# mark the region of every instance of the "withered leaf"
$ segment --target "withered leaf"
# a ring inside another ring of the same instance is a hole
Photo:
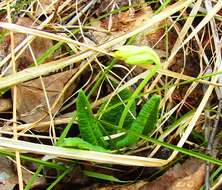
[[[4,112],[10,110],[12,107],[12,100],[9,98],[0,98],[0,112]]]
[[[38,58],[51,47],[53,46],[53,44],[52,40],[39,37],[35,37],[35,38],[30,44],[30,46],[36,59]],[[29,48],[27,47],[24,51],[18,58],[16,62],[17,70],[19,71],[24,69],[30,66],[34,63],[34,61]],[[36,26],[30,18],[26,17],[20,17],[16,23],[18,25],[19,25],[32,28],[32,27]],[[18,33],[14,33],[14,40],[15,46],[18,46],[27,36],[26,34]],[[4,44],[5,48],[5,55],[6,55],[11,52],[10,47],[10,36],[8,36],[5,40]],[[53,56],[45,60],[48,61],[53,60]]]
[[[200,188],[204,181],[205,171],[205,166],[203,163],[202,166],[201,164],[197,170],[197,171],[190,175],[179,179],[174,182],[170,188],[167,189],[171,190],[178,190],[176,189],[185,190],[198,190]]]
[[[96,41],[100,44],[104,43],[104,42],[120,36],[125,33],[131,31],[135,29],[151,18],[153,14],[152,9],[149,7],[144,7],[139,11],[132,15],[129,11],[123,12],[112,16],[112,24],[110,30],[110,34],[104,33],[105,32],[100,32],[99,30],[107,30],[109,29],[109,19],[107,18],[100,21],[96,20],[91,20],[91,26],[98,29],[98,30],[99,31],[93,31],[91,32]],[[126,40],[123,40],[123,41],[117,44],[112,48],[118,47],[124,44]]]
[[[8,190],[12,190],[18,182],[17,177],[14,171],[13,170],[12,164],[11,163],[7,158],[1,157],[0,158],[0,189]]]
[[[48,109],[47,105],[46,100],[41,82],[39,78],[17,85],[17,111],[19,118],[27,123],[34,122],[41,118],[45,113],[48,113]],[[76,71],[76,69],[71,69],[73,70],[70,70],[51,75],[46,77],[42,77],[45,88],[47,92],[48,100],[51,107],[53,103],[56,99],[62,90],[65,85],[73,75]],[[68,95],[69,96],[72,92],[75,86],[71,86],[69,90],[62,98],[58,103],[56,107],[52,111],[52,113],[56,113]],[[49,118],[44,118],[47,119]]]
[[[140,181],[136,183],[128,185],[112,185],[100,188],[96,188],[94,189],[105,190],[179,190],[199,190],[204,181],[205,173],[205,164],[203,161],[191,158],[191,159],[186,160],[183,164],[177,164],[173,167],[169,169],[166,173],[152,182]]]
[[[152,182],[147,184],[140,188],[140,190],[174,190],[178,189],[183,190],[197,190],[200,188],[204,181],[205,171],[205,165],[203,161],[196,159],[191,158],[191,159],[186,160],[181,166],[181,164],[177,164],[172,168],[171,168],[163,175]]]
[[[112,16],[112,22],[110,22],[110,18],[108,17],[100,21],[98,20],[91,20],[91,26],[98,29],[98,31],[92,31],[91,32],[97,43],[101,44],[108,40],[121,36],[123,34],[134,30],[140,26],[145,25],[150,22],[150,20],[154,14],[150,6],[145,6],[133,14],[132,15],[131,11],[127,11],[116,14]],[[139,45],[144,45],[152,47],[155,45],[155,49],[161,58],[166,56],[165,50],[166,52],[166,43],[164,39],[160,40],[164,35],[165,31],[164,26],[169,22],[165,20],[154,25],[148,28],[143,32],[137,35],[134,44]],[[168,40],[175,41],[175,34],[168,36]],[[113,48],[118,47],[124,44],[126,40],[123,41],[115,45]],[[110,35],[104,32],[100,32],[99,30],[105,30],[110,30]],[[170,43],[171,45],[175,43]]]
[[[107,0],[101,0],[103,1],[98,1],[98,2],[95,7],[95,11],[97,15],[101,15],[99,14],[106,12],[111,12],[113,7],[114,2],[117,6],[118,7],[125,7],[129,6],[129,0],[116,0],[112,2],[113,1]],[[145,1],[143,0],[131,0],[131,4],[134,5],[132,6],[138,9],[139,8],[145,4]]]
[[[15,167],[11,161],[5,157],[0,157],[0,189],[3,190],[13,190],[14,188],[18,183],[18,179]],[[44,177],[38,177],[32,185],[32,187],[36,187],[45,185],[46,181]],[[22,169],[22,174],[24,183],[27,184],[27,183],[32,175],[32,174],[24,169]]]
[[[52,13],[55,9],[56,2],[55,4],[53,0],[40,0],[38,1],[37,2],[37,7],[35,11],[35,16],[38,16],[42,14],[48,14]]]

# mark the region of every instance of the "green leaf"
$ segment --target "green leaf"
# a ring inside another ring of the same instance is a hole
[[[147,83],[156,73],[159,68],[161,68],[160,59],[156,52],[154,50],[147,46],[142,46],[124,45],[126,46],[119,47],[115,53],[114,51],[114,56],[118,59],[120,59],[124,61],[129,64],[150,64],[154,63],[156,65],[149,72],[147,76],[144,79],[139,85],[130,98],[122,114],[118,125],[119,129],[122,129],[124,121],[126,117],[129,108],[131,107],[132,103],[142,90]]]
[[[143,131],[143,134],[146,135],[151,133],[155,130],[157,121],[158,120],[158,116],[159,108],[161,98],[162,97],[155,95],[151,97],[149,101],[148,100],[146,107],[144,104],[144,112],[147,112],[147,115],[144,117],[147,117],[147,122]]]
[[[96,172],[84,170],[83,172],[86,176],[95,178],[108,181],[123,183],[130,182],[132,181],[124,181],[120,180],[117,178],[113,176],[109,175]]]
[[[135,119],[127,133],[123,138],[116,143],[116,147],[119,148],[130,146],[138,142],[138,141],[140,137],[138,136],[142,134],[146,134],[146,135],[154,130],[156,125],[158,114],[159,107],[160,101],[160,96],[155,96],[157,95],[153,96],[145,103],[140,112],[137,118]]]
[[[82,139],[77,137],[72,137],[74,138],[65,138],[63,142],[60,145],[60,146],[65,147],[72,148],[76,148],[80,149],[93,151],[104,152],[109,152],[109,150],[107,150],[100,146],[93,145]]]
[[[151,48],[147,46],[140,46],[130,45],[127,45],[117,48],[117,51],[113,52],[115,57],[124,61],[128,64],[150,64],[155,63],[156,65],[160,65],[160,59],[156,52]]]
[[[103,139],[103,135],[100,129],[100,127],[97,120],[96,119],[93,114],[91,107],[85,94],[81,89],[80,91],[77,100],[77,104],[76,102],[77,108],[77,117],[79,125],[80,133],[81,137],[86,141],[92,144],[93,145],[105,147],[107,146],[107,141],[106,143]]]
[[[118,95],[115,95],[109,103],[108,106],[106,101],[101,107],[99,111],[103,110],[106,105],[107,108],[103,114],[102,112],[102,117],[99,119],[115,126],[118,126],[119,121],[123,112],[124,108],[123,102],[127,100],[131,97],[132,93],[127,89],[125,89],[118,93]],[[132,115],[136,116],[136,105],[134,100],[133,104],[128,112],[125,120],[123,126],[125,128],[129,128],[131,125],[134,119]],[[121,100],[122,98],[122,102]]]

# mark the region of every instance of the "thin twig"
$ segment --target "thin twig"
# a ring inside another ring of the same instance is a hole
[[[222,109],[222,88],[217,88],[216,91],[219,101],[218,110],[213,127],[210,135],[209,138],[207,149],[207,154],[212,155],[213,151],[213,145],[215,136],[217,131],[218,123],[220,118],[220,114]],[[222,64],[221,59],[222,61],[221,54],[221,50],[220,41],[216,25],[214,18],[213,17],[210,21],[210,25],[213,37],[215,49],[216,59],[216,68],[217,66],[219,70],[220,69],[222,68]],[[209,190],[211,185],[210,182],[210,172],[211,166],[209,162],[206,162],[206,166],[205,185],[205,189],[208,190]],[[207,12],[212,10],[212,5],[211,1],[207,0],[205,0],[206,1],[204,1]],[[222,75],[219,75],[218,79],[219,83],[222,83]]]
[[[220,120],[220,116],[222,108],[222,99],[219,100],[219,101],[217,114],[215,119],[214,126],[213,124],[212,128],[209,138],[207,149],[206,153],[209,155],[212,155],[213,153],[213,146],[215,137],[217,132],[219,120]],[[210,172],[211,164],[208,162],[206,162],[206,169],[205,182],[205,186],[206,190],[209,190],[210,188],[210,178],[209,180],[210,174],[209,176]]]

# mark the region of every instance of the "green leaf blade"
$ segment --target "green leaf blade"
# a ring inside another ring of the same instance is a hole
[[[60,145],[60,146],[65,147],[72,148],[76,148],[86,150],[101,152],[109,152],[109,151],[100,146],[93,145],[82,139],[77,137],[73,137],[68,138],[65,138],[63,142]]]
[[[152,96],[149,103],[145,109],[146,109],[148,114],[145,117],[147,117],[147,122],[144,129],[143,134],[146,135],[151,133],[156,127],[157,122],[158,118],[159,107],[161,99],[161,97],[156,95],[154,96]],[[149,113],[148,112],[148,110],[150,110]]]
[[[108,109],[107,108],[103,114],[102,112],[101,120],[102,120],[113,125],[114,126],[118,126],[118,124],[124,109],[123,102],[128,100],[131,97],[132,93],[127,89],[125,89],[118,93],[119,97],[117,95],[112,98],[107,107]],[[134,119],[133,116],[136,116],[136,106],[135,101],[134,101],[129,110],[126,117],[125,122],[124,120],[123,128],[129,128],[131,125]],[[101,107],[100,110],[103,110],[104,106],[105,107],[107,103],[106,101]],[[122,98],[122,102],[121,100]]]
[[[103,135],[98,124],[96,119],[95,119],[91,108],[87,98],[84,92],[81,89],[78,96],[76,106],[77,104],[77,116],[79,125],[80,133],[81,137],[86,141],[94,145],[103,147],[107,146],[107,144],[103,139]]]
[[[144,105],[139,114],[132,124],[132,125],[125,136],[115,144],[117,148],[122,148],[128,146],[130,146],[138,142],[139,138],[140,138],[139,135],[144,134],[146,134],[150,132],[155,128],[157,120],[159,107],[160,101],[160,96],[152,96]]]

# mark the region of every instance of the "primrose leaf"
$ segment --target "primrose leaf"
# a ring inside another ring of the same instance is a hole
[[[115,57],[124,61],[128,64],[151,64],[153,63],[157,65],[160,65],[160,59],[156,52],[151,48],[147,46],[138,46],[130,45],[126,45],[115,49],[118,50],[114,52],[114,55]]]
[[[122,148],[128,146],[130,146],[138,142],[138,141],[140,137],[138,136],[142,134],[146,135],[153,131],[156,125],[157,120],[160,101],[160,96],[154,95],[145,103],[138,115],[138,116],[133,122],[130,128],[124,137],[118,141],[117,140],[116,147],[118,148]]]
[[[93,151],[104,152],[109,152],[109,150],[107,150],[100,146],[92,145],[92,144],[87,142],[82,139],[77,137],[72,137],[74,138],[70,137],[72,138],[65,138],[63,142],[59,145],[61,146],[64,147],[72,148],[76,148],[80,149]]]
[[[77,116],[79,125],[80,133],[80,134],[83,139],[84,140],[92,144],[93,145],[105,147],[107,146],[107,142],[103,140],[103,133],[102,133],[99,125],[98,122],[94,116],[90,105],[87,98],[85,94],[81,89],[80,91],[77,100],[77,104],[76,102],[77,108]]]
[[[124,89],[112,98],[112,99],[109,103],[104,113],[102,113],[102,117],[100,119],[106,122],[115,126],[118,126],[119,121],[121,117],[122,113],[124,109],[123,101],[125,101],[130,98],[132,94],[128,89]],[[123,125],[124,128],[129,128],[129,127],[132,123],[134,119],[132,115],[136,116],[136,107],[135,100],[132,105],[127,115]],[[107,103],[106,101],[101,107],[99,111],[103,110]],[[121,100],[122,99],[122,102]]]

